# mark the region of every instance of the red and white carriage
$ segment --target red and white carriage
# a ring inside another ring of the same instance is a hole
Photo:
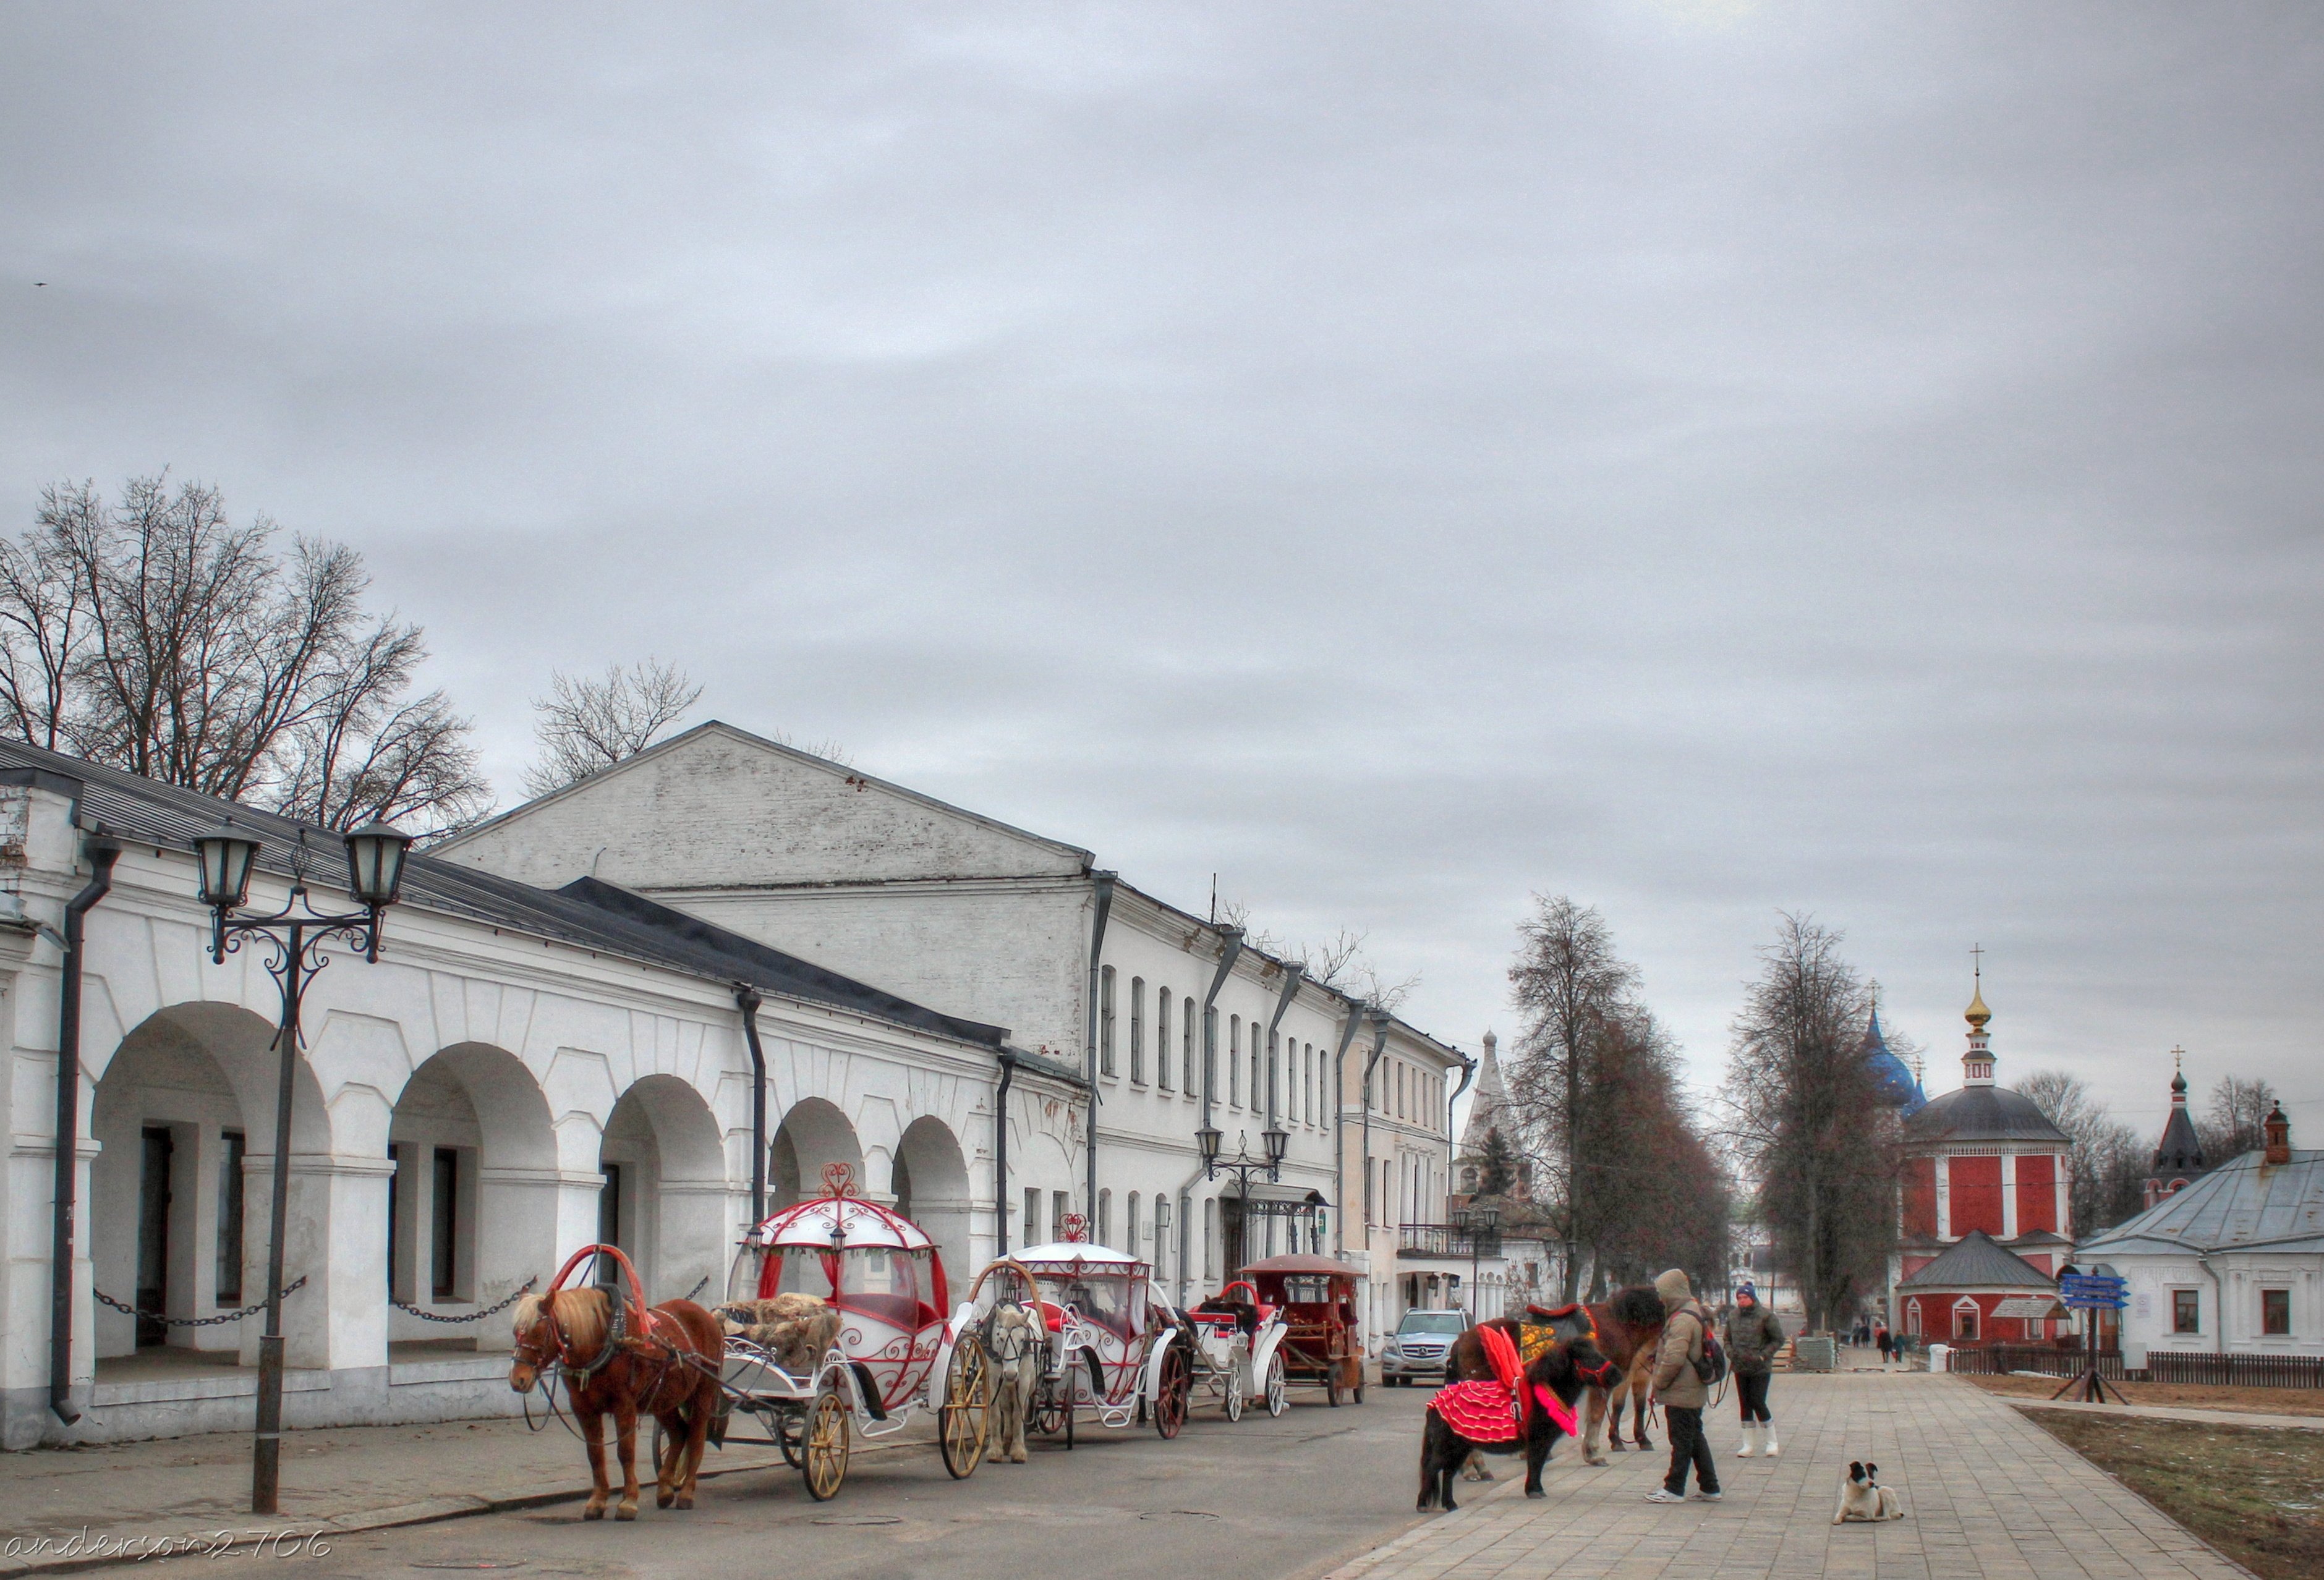
[[[933,1239],[910,1220],[853,1192],[851,1171],[837,1166],[825,1171],[826,1194],[771,1214],[745,1236],[730,1275],[728,1300],[767,1300],[788,1293],[817,1296],[837,1317],[836,1337],[827,1349],[803,1364],[736,1335],[728,1337],[723,1386],[729,1405],[758,1419],[818,1502],[836,1494],[846,1473],[851,1435],[874,1439],[900,1431],[924,1410],[936,1410],[943,1462],[955,1479],[973,1474],[986,1452],[991,1389],[983,1350],[966,1328],[973,1311],[966,1303],[951,1311],[945,1272]]]
[[[1185,1331],[1148,1298],[1149,1265],[1129,1254],[1084,1241],[1068,1240],[1025,1248],[986,1271],[1013,1267],[1030,1276],[1044,1342],[1043,1363],[1028,1423],[1036,1430],[1061,1434],[1071,1448],[1077,1421],[1084,1418],[1117,1429],[1150,1419],[1162,1437],[1174,1438],[1185,1421],[1194,1367]]]

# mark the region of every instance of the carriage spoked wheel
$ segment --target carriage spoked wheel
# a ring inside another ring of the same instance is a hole
[[[1324,1383],[1328,1406],[1333,1408],[1339,1407],[1342,1401],[1337,1363],[1326,1363]]]
[[[1192,1374],[1184,1347],[1174,1345],[1166,1352],[1157,1381],[1152,1412],[1158,1434],[1165,1438],[1175,1438],[1187,1418]]]
[[[1270,1417],[1280,1417],[1287,1410],[1287,1368],[1282,1354],[1278,1351],[1270,1356],[1264,1389],[1266,1409]]]
[[[770,1428],[785,1461],[790,1468],[798,1469],[803,1467],[803,1444],[806,1429],[805,1411],[794,1408],[777,1410],[769,1419]]]
[[[1244,1410],[1246,1387],[1245,1364],[1240,1360],[1229,1364],[1224,1380],[1224,1413],[1230,1423],[1240,1420]]]
[[[972,1339],[955,1349],[946,1382],[945,1401],[939,1408],[939,1447],[945,1468],[954,1479],[965,1479],[976,1470],[986,1453],[992,1387],[982,1346]]]
[[[816,1501],[826,1501],[836,1494],[844,1482],[850,1455],[850,1428],[847,1410],[835,1391],[820,1392],[806,1422],[802,1449],[803,1476],[808,1494]]]

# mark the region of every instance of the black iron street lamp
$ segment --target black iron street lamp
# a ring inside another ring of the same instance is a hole
[[[1480,1263],[1488,1239],[1492,1242],[1492,1254],[1499,1255],[1498,1231],[1499,1208],[1472,1203],[1454,1210],[1455,1224],[1466,1231],[1471,1245],[1471,1275],[1470,1282],[1471,1321],[1472,1325],[1488,1319],[1481,1311]]]
[[[192,841],[199,871],[198,896],[213,912],[212,957],[217,964],[254,934],[272,947],[264,966],[279,989],[281,1006],[276,1040],[279,1065],[272,1175],[264,1331],[260,1342],[252,1512],[270,1516],[279,1512],[280,1443],[284,1355],[281,1323],[291,1119],[303,992],[309,980],[329,962],[323,946],[335,940],[376,962],[384,911],[397,902],[410,838],[384,824],[374,823],[345,835],[350,893],[363,911],[327,914],[313,908],[302,871],[294,866],[293,886],[281,911],[256,917],[235,914],[245,903],[261,843],[229,822]]]
[[[1206,1123],[1195,1132],[1204,1162],[1205,1180],[1214,1178],[1222,1171],[1232,1172],[1238,1180],[1237,1199],[1242,1203],[1244,1235],[1249,1235],[1253,1215],[1250,1199],[1250,1177],[1263,1172],[1269,1181],[1277,1180],[1287,1149],[1288,1133],[1271,1124],[1262,1131],[1263,1155],[1255,1158],[1248,1153],[1248,1132],[1238,1134],[1238,1153],[1231,1159],[1221,1156],[1222,1136],[1217,1128]]]

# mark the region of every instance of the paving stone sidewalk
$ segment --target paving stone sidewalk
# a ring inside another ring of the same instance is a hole
[[[0,1575],[82,1564],[95,1538],[154,1540],[222,1533],[349,1531],[433,1520],[486,1511],[580,1500],[589,1492],[586,1449],[561,1424],[531,1433],[521,1419],[301,1431],[285,1434],[281,1519],[261,1521],[249,1513],[251,1438],[247,1434],[221,1434],[149,1442],[0,1454]],[[773,1448],[736,1443],[705,1454],[705,1479],[751,1470],[795,1476]],[[637,1457],[644,1496],[652,1497],[650,1430],[641,1433]],[[923,1447],[933,1441],[931,1431],[916,1424],[895,1446]],[[46,1551],[26,1556],[36,1538],[49,1538]],[[608,1423],[608,1470],[618,1477]],[[858,1441],[856,1456],[888,1448]],[[88,1534],[78,1546],[62,1546],[81,1531]]]
[[[1846,1372],[1777,1377],[1772,1401],[1784,1452],[1775,1461],[1733,1457],[1739,1438],[1731,1404],[1711,1418],[1725,1501],[1660,1506],[1643,1501],[1668,1465],[1665,1452],[1619,1455],[1607,1469],[1591,1469],[1563,1443],[1545,1477],[1543,1501],[1500,1487],[1334,1571],[1329,1580],[1483,1580],[1501,1574],[1560,1580],[2249,1580],[2245,1572],[1995,1397],[1945,1375]],[[1831,1525],[1839,1479],[1852,1458],[1877,1462],[1883,1483],[1899,1486],[1909,1518],[1895,1523]]]

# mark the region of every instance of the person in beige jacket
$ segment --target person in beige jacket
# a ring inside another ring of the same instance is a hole
[[[1683,1270],[1672,1269],[1656,1277],[1654,1286],[1665,1311],[1665,1323],[1652,1376],[1655,1396],[1663,1406],[1671,1449],[1670,1468],[1664,1485],[1648,1494],[1648,1501],[1665,1503],[1685,1502],[1688,1469],[1693,1467],[1698,1487],[1696,1497],[1713,1502],[1721,1500],[1714,1459],[1703,1431],[1702,1418],[1710,1390],[1695,1365],[1704,1355],[1704,1340],[1711,1327],[1711,1316],[1692,1296],[1690,1281]]]

